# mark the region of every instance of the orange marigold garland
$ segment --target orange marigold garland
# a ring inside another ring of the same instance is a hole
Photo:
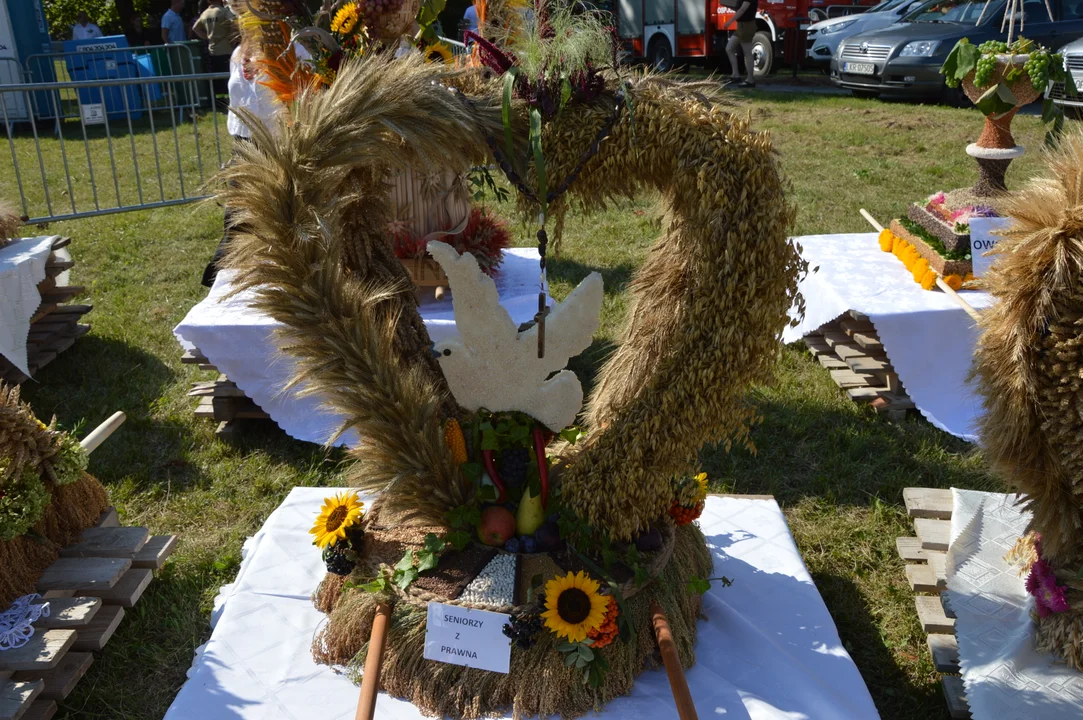
[[[708,481],[706,473],[700,473],[693,478],[685,478],[675,482],[675,497],[668,513],[677,525],[687,525],[699,518],[704,508],[708,489]]]
[[[589,632],[587,637],[592,641],[591,646],[594,650],[601,649],[613,642],[619,634],[619,629],[617,621],[619,613],[619,607],[614,598],[610,595],[608,608],[606,612],[604,621],[599,627]]]

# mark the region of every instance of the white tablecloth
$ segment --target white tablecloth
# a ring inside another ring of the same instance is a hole
[[[1058,720],[1083,717],[1083,675],[1057,663],[1051,654],[1034,651],[1033,598],[1027,593],[1017,567],[1004,562],[1005,555],[1025,531],[1030,516],[1015,506],[1016,495],[954,490],[951,535],[947,564],[947,588],[952,610],[958,615],[955,625],[966,697],[974,720]]]
[[[282,392],[292,374],[294,366],[293,358],[280,354],[272,335],[278,324],[267,316],[251,310],[248,304],[252,296],[247,292],[222,300],[231,290],[232,271],[219,274],[208,296],[194,307],[173,331],[185,350],[199,349],[205,357],[261,408],[290,436],[306,441],[323,444],[339,426],[339,417],[323,407],[321,399],[316,397],[298,397],[296,392]],[[505,252],[504,262],[494,278],[502,303],[517,324],[531,321],[537,312],[537,296],[539,285],[539,256],[535,248],[512,248]],[[456,333],[451,299],[426,303],[421,306],[421,314],[431,339],[436,342]],[[350,430],[337,444],[351,446],[357,443],[356,433]]]
[[[859,672],[841,643],[832,620],[797,551],[781,511],[773,500],[709,497],[701,522],[715,558],[714,576],[726,575],[735,582],[727,589],[716,583],[703,599],[706,618],[699,623],[697,663],[686,675],[701,718],[723,717],[727,720],[862,720],[879,717]],[[358,689],[343,677],[311,661],[310,644],[325,617],[311,605],[310,594],[325,572],[308,531],[328,489],[296,487],[246,546],[245,557],[235,583],[222,590],[214,617],[217,621],[212,636],[198,654],[186,682],[167,713],[166,720],[350,720],[356,709]],[[598,717],[627,720],[654,720],[677,717],[665,673],[658,671],[641,674],[631,694],[611,702]],[[414,720],[422,717],[411,704],[381,694],[375,715],[382,720]]]
[[[30,375],[27,363],[27,340],[30,327],[30,320],[39,307],[41,298],[36,286],[45,278],[45,268],[56,236],[39,236],[18,240],[0,250],[0,354],[26,375]]]
[[[784,342],[796,341],[851,309],[867,315],[875,327],[889,359],[909,396],[923,416],[938,428],[969,441],[977,443],[977,423],[981,402],[966,379],[979,333],[972,319],[954,300],[942,292],[922,290],[895,255],[880,250],[875,233],[802,236],[795,239],[809,265],[809,273],[800,288],[806,303],[805,319],[798,327],[784,330]],[[983,292],[963,290],[960,294],[978,311],[992,304],[992,297]]]

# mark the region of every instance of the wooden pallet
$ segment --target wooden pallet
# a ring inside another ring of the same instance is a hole
[[[896,540],[897,551],[907,564],[905,568],[907,579],[915,595],[915,607],[924,631],[928,633],[927,644],[936,670],[941,673],[941,685],[952,718],[964,719],[971,717],[960,673],[958,647],[954,630],[955,616],[950,607],[947,594],[942,592],[946,587],[946,552],[949,544],[953,503],[951,490],[919,488],[905,488],[904,500],[909,516],[913,521],[916,537],[901,537]]]
[[[79,541],[63,549],[60,558],[40,577],[36,590],[50,602],[50,616],[35,623],[35,633],[28,644],[19,649],[0,652],[0,720],[33,720],[50,718],[57,710],[57,704],[68,696],[93,662],[93,653],[102,651],[124,618],[125,609],[134,607],[150,582],[153,572],[161,568],[176,546],[176,536],[150,536],[145,528],[119,527],[116,511],[111,508],[102,514],[96,526],[85,531]]]
[[[855,311],[850,311],[839,318],[822,326],[815,332],[805,336],[804,341],[809,350],[851,400],[861,403],[868,403],[880,413],[895,421],[900,420],[915,406],[906,393],[885,352],[875,328],[868,317]]]
[[[232,436],[237,430],[240,421],[255,420],[269,420],[270,416],[265,412],[225,375],[220,373],[215,381],[194,383],[188,395],[199,398],[195,411],[196,418],[206,418],[218,421],[216,434],[224,439]],[[183,353],[181,360],[183,364],[196,364],[200,370],[218,371],[216,367],[197,349]]]
[[[84,288],[77,286],[56,287],[56,278],[63,272],[72,268],[74,263],[61,259],[55,252],[71,243],[70,238],[58,238],[54,243],[45,268],[46,276],[37,287],[42,302],[31,319],[31,325],[27,340],[27,365],[32,376],[66,350],[91,329],[89,325],[80,323],[81,318],[92,310],[92,305],[67,304],[72,298],[83,292]],[[0,356],[0,379],[10,384],[20,384],[30,378],[4,358]]]

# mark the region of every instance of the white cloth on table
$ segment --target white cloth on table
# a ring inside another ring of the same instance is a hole
[[[312,396],[298,397],[298,390],[283,391],[295,368],[293,359],[279,352],[272,333],[279,326],[271,318],[249,309],[250,292],[222,300],[232,289],[232,272],[224,271],[219,274],[208,296],[194,307],[173,331],[185,350],[197,349],[278,424],[289,435],[297,439],[323,444],[337,429],[342,419],[322,406],[322,399]],[[494,278],[502,304],[515,322],[521,324],[532,320],[537,312],[539,285],[539,256],[535,248],[512,248],[505,251],[503,263]],[[420,306],[422,318],[432,341],[436,342],[456,333],[451,299],[425,303]],[[351,430],[341,438],[338,444],[352,446],[357,444],[357,433]]]
[[[782,335],[785,342],[796,341],[850,310],[866,314],[875,327],[888,358],[908,394],[922,415],[938,428],[971,442],[977,442],[977,421],[982,406],[973,385],[966,382],[979,333],[973,320],[954,300],[942,292],[922,290],[895,255],[880,250],[875,233],[802,236],[794,239],[810,269],[799,287],[806,303],[805,319],[795,328],[787,327]],[[959,294],[978,311],[992,304],[993,298],[985,292],[963,291]]]
[[[29,376],[27,352],[27,341],[30,328],[30,321],[40,305],[41,299],[37,286],[45,277],[45,267],[57,236],[39,236],[17,240],[0,249],[0,354],[24,374]]]
[[[949,600],[956,617],[955,628],[966,697],[974,720],[1054,720],[1083,717],[1083,675],[1056,661],[1052,655],[1034,650],[1033,599],[1026,591],[1018,566],[1008,564],[1003,558],[1025,531],[1031,516],[1016,505],[1017,496],[953,489],[953,512],[951,522],[951,538],[946,565]]]
[[[715,559],[713,576],[726,575],[734,584],[726,589],[716,582],[704,598],[705,620],[700,620],[695,664],[686,677],[701,718],[723,716],[729,720],[863,720],[879,717],[864,682],[840,641],[831,618],[797,551],[779,507],[773,500],[709,497],[700,522]],[[272,720],[301,719],[350,720],[356,709],[358,690],[345,677],[313,662],[309,646],[326,618],[312,606],[310,595],[325,573],[308,531],[328,489],[295,487],[246,546],[247,552],[235,582],[219,599],[224,606],[210,639],[198,654],[186,682],[165,716],[165,720]],[[595,717],[628,720],[649,720],[676,717],[668,682],[662,670],[640,674],[630,695],[612,701]],[[380,694],[375,715],[383,720],[418,720],[423,716],[408,702]]]

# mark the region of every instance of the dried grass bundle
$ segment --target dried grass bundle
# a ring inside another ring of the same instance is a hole
[[[0,200],[0,248],[9,243],[15,237],[22,222],[14,206],[7,202]]]

